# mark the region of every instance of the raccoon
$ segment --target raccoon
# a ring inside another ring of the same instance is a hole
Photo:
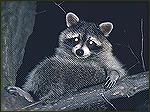
[[[106,88],[110,88],[115,85],[116,81],[120,78],[125,75],[125,71],[122,67],[122,64],[113,56],[112,51],[112,47],[111,43],[107,39],[113,28],[113,24],[110,22],[104,22],[99,25],[94,24],[96,23],[91,23],[79,20],[78,16],[71,12],[66,15],[66,24],[68,28],[61,32],[59,39],[59,46],[56,50],[55,56],[49,57],[44,60],[31,71],[28,76],[27,81],[22,87],[22,90],[18,87],[9,87],[9,90],[19,92],[19,94],[25,97],[29,101],[33,102],[32,96],[28,93],[31,92],[35,95],[40,99],[47,95],[51,97],[51,98],[55,97],[59,97],[68,92],[77,91],[83,88],[91,86],[98,84],[104,84]]]

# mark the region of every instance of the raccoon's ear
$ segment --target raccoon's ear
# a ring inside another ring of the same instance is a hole
[[[108,37],[111,32],[113,28],[113,24],[109,22],[104,22],[99,25],[100,29],[104,35],[104,36]]]
[[[79,19],[74,13],[70,12],[68,14],[67,12],[66,19],[66,23],[69,28],[71,26],[78,23],[76,22],[79,22]]]

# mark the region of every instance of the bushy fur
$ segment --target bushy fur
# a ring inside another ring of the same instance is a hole
[[[57,97],[58,97],[67,92],[72,91],[76,91],[85,87],[91,86],[96,84],[100,84],[106,81],[107,73],[105,72],[111,70],[115,70],[119,73],[119,77],[125,75],[125,71],[119,61],[113,56],[112,51],[112,46],[110,43],[97,26],[96,24],[82,21],[78,21],[77,24],[70,26],[72,24],[70,23],[68,28],[61,33],[59,39],[59,46],[56,50],[56,52],[55,56],[51,57],[49,57],[44,60],[38,65],[35,68],[29,75],[27,79],[27,81],[23,86],[23,90],[28,91],[26,92],[32,91],[37,97],[41,98],[47,95],[51,95]],[[74,55],[72,51],[72,47],[68,46],[65,42],[66,38],[67,40],[67,35],[71,32],[78,33],[83,33],[86,35],[96,36],[97,40],[98,41],[102,43],[102,44],[99,51],[98,52],[92,51],[90,56],[86,58],[79,58]]]
[[[67,92],[68,91],[76,91],[85,87],[97,84],[99,84],[105,81],[106,78],[104,69],[100,68],[100,66],[96,66],[99,64],[97,62],[93,61],[88,61],[86,60],[81,62],[79,59],[70,59],[70,57],[65,57],[65,56],[61,50],[59,49],[58,53],[54,57],[45,59],[45,60],[38,65],[30,74],[28,78],[28,80],[23,87],[24,90],[28,92],[31,91],[33,91],[35,95],[39,97],[40,98],[52,92],[56,93],[59,95],[60,95]]]

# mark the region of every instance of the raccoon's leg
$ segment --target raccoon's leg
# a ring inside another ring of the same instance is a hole
[[[115,85],[117,81],[120,76],[119,72],[116,70],[110,70],[112,71],[107,71],[107,76],[106,80],[107,80],[105,84],[106,89],[107,88],[110,88],[114,86]]]
[[[34,101],[31,95],[27,92],[18,87],[12,86],[8,86],[7,89],[8,92],[12,94],[19,94],[19,95],[24,97],[24,98],[30,102],[34,102]]]

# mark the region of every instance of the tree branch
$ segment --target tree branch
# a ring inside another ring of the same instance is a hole
[[[137,93],[141,91],[146,90],[149,88],[148,85],[148,76],[149,72],[144,72],[135,75],[129,76],[127,76],[118,81],[118,82],[114,88],[110,88],[112,89],[106,91],[103,87],[103,85],[99,85],[88,88],[86,88],[82,90],[70,97],[64,97],[56,102],[54,103],[53,101],[53,104],[51,103],[44,106],[40,105],[43,103],[40,101],[40,104],[36,105],[32,107],[33,106],[28,106],[28,108],[24,108],[24,109],[33,110],[65,110],[74,109],[86,106],[87,105],[89,105],[93,103],[100,102],[104,102],[103,94],[106,98],[110,100],[113,99],[126,97],[130,97]]]

